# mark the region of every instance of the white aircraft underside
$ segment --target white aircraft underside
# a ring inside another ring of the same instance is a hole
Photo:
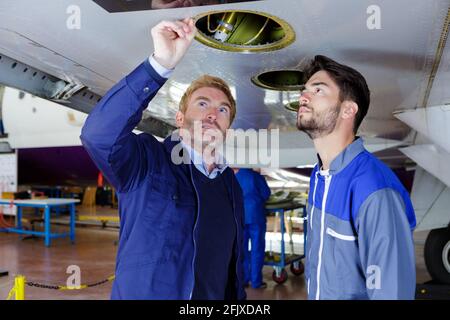
[[[222,77],[231,85],[237,99],[238,113],[232,127],[236,129],[280,129],[280,167],[285,168],[315,164],[316,158],[312,143],[308,137],[296,129],[296,114],[283,108],[286,101],[298,98],[298,93],[264,90],[254,85],[249,79],[263,71],[288,68],[300,68],[316,54],[323,54],[358,70],[366,77],[371,93],[371,106],[359,133],[366,141],[368,149],[374,152],[387,149],[400,149],[405,156],[402,165],[418,164],[412,196],[418,215],[418,230],[442,227],[449,225],[450,141],[450,50],[445,31],[449,18],[449,0],[422,1],[324,0],[319,1],[269,0],[175,9],[109,13],[94,2],[86,0],[1,0],[0,5],[0,54],[8,57],[65,81],[84,85],[91,91],[101,96],[114,84],[149,56],[153,49],[149,29],[159,21],[192,17],[211,10],[250,10],[264,12],[282,19],[292,26],[296,35],[295,41],[286,48],[271,52],[246,54],[220,51],[206,46],[196,41],[170,78],[149,105],[147,114],[174,126],[174,116],[183,91],[193,79],[205,73]],[[25,135],[26,127],[14,121],[7,122],[6,105],[3,109],[5,125],[13,148],[26,147],[26,140],[14,140],[15,133]],[[69,29],[66,24],[70,15],[67,10],[72,4],[80,8],[80,29]],[[367,10],[372,4],[380,7],[380,29],[371,29],[366,25],[370,15]],[[59,145],[51,141],[49,134],[48,140],[34,141],[34,146]],[[79,140],[73,139],[68,144],[78,144]],[[79,127],[72,135],[79,137]]]

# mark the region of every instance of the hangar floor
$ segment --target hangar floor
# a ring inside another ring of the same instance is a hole
[[[14,282],[14,275],[21,274],[26,276],[27,281],[43,284],[54,285],[65,285],[68,276],[66,272],[68,265],[76,265],[80,267],[82,284],[92,284],[106,279],[114,273],[115,257],[117,249],[115,242],[118,238],[118,230],[102,229],[95,227],[76,227],[76,245],[71,245],[67,238],[53,240],[51,247],[45,248],[42,238],[23,240],[16,234],[0,233],[0,270],[9,270],[9,276],[0,277],[0,300],[5,299]],[[289,273],[289,277],[286,283],[279,285],[272,281],[272,267],[265,266],[263,272],[264,280],[269,285],[264,289],[247,289],[248,299],[297,299],[301,300],[306,299],[306,288],[303,276],[296,277]],[[97,286],[80,290],[57,290],[25,286],[25,299],[109,299],[112,283],[107,282]],[[430,280],[423,259],[423,247],[428,232],[419,232],[415,234],[417,283],[421,284]],[[67,230],[66,226],[52,226],[55,230],[62,229]]]

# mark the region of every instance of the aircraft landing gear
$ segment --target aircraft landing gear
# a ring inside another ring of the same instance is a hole
[[[425,264],[430,274],[434,280],[441,283],[450,285],[450,228],[443,228],[441,229],[435,229],[430,232],[426,240],[424,251]]]

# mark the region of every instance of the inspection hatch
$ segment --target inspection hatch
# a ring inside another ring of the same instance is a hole
[[[255,85],[265,89],[280,91],[297,91],[303,88],[304,82],[304,73],[299,70],[286,69],[284,70],[276,70],[263,72],[251,78],[251,80]]]
[[[282,49],[292,43],[295,39],[295,34],[291,26],[286,22],[279,18],[265,13],[252,11],[238,10],[224,10],[204,13],[195,17],[196,25],[198,32],[196,36],[196,40],[210,47],[221,50],[235,52],[251,53],[252,52],[265,52]]]

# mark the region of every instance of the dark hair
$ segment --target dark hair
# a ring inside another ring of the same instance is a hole
[[[354,101],[358,106],[358,111],[355,117],[353,130],[355,135],[368,110],[370,102],[370,92],[365,79],[359,72],[352,68],[345,65],[340,64],[333,60],[323,55],[316,55],[304,71],[305,78],[305,82],[315,73],[322,70],[327,72],[337,85],[339,87],[340,91],[339,97],[341,101],[348,100]]]

